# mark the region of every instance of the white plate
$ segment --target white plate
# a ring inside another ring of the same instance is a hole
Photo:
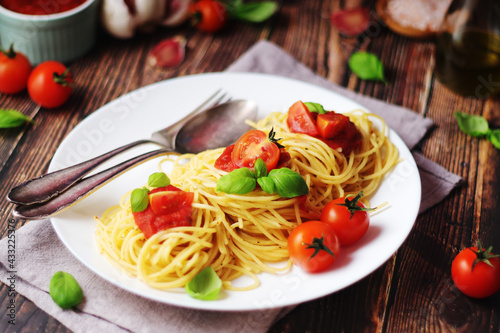
[[[390,207],[373,216],[368,232],[360,242],[354,245],[342,248],[342,253],[332,270],[319,274],[308,274],[296,267],[286,274],[274,275],[265,273],[258,275],[262,285],[253,290],[242,292],[224,292],[221,298],[215,301],[199,301],[179,291],[159,291],[123,274],[98,253],[94,236],[95,231],[94,216],[100,216],[106,208],[116,204],[124,193],[145,183],[149,175],[157,170],[158,159],[152,160],[133,169],[106,185],[84,200],[51,219],[54,228],[62,241],[78,260],[100,276],[119,287],[147,298],[179,306],[199,309],[228,311],[255,310],[279,307],[300,303],[327,295],[353,284],[371,273],[388,260],[402,244],[412,228],[419,209],[421,193],[419,173],[411,154],[400,137],[391,130],[389,134],[391,140],[398,148],[402,161],[386,178],[376,193],[370,199],[373,205],[389,201]],[[252,99],[258,103],[260,118],[272,111],[284,111],[297,100],[314,101],[322,104],[328,109],[344,112],[362,107],[352,101],[325,89],[291,79],[261,74],[239,73],[211,73],[176,78],[157,83],[134,91],[106,105],[82,121],[64,140],[53,157],[48,171],[53,171],[100,154],[134,140],[148,138],[151,133],[179,119],[221,87],[235,99]],[[145,145],[137,148],[112,162],[104,167],[157,147]]]

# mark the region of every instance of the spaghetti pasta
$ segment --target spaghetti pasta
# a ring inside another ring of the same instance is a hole
[[[319,218],[322,208],[330,201],[338,197],[363,191],[366,196],[374,193],[385,175],[398,161],[398,151],[385,134],[386,130],[384,122],[376,115],[357,110],[346,114],[362,134],[362,147],[346,156],[331,148],[321,140],[302,134],[289,133],[286,123],[287,113],[273,113],[255,123],[249,124],[268,133],[273,128],[282,145],[286,147],[291,157],[290,169],[302,175],[310,189],[305,201],[300,198],[283,198],[275,194],[268,194],[259,188],[245,195],[218,193],[214,190],[218,179],[226,173],[214,167],[214,161],[222,154],[222,149],[209,150],[201,153],[170,156],[160,162],[160,170],[171,169],[169,173],[173,185],[183,190],[194,193],[192,226],[171,228],[157,233],[147,240],[135,224],[130,205],[129,193],[124,195],[118,205],[107,210],[97,221],[96,239],[100,251],[122,270],[138,278],[154,288],[163,289],[182,287],[206,266],[212,266],[222,280],[225,290],[247,290],[259,286],[258,273],[265,272],[275,274],[288,271],[292,265],[287,252],[287,236],[293,228],[304,221]],[[232,283],[239,276],[250,276],[251,282],[243,285]],[[374,126],[374,118],[380,126]]]

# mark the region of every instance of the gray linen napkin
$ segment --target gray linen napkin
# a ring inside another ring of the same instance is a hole
[[[12,285],[17,293],[22,294],[74,332],[201,332],[266,332],[273,323],[294,307],[252,312],[214,312],[186,309],[168,305],[142,298],[116,287],[94,274],[76,260],[59,240],[48,219],[30,222],[16,231],[16,259],[14,267],[9,266],[7,251],[3,250],[0,257],[0,280],[8,286]],[[432,125],[432,121],[423,118],[411,111],[356,94],[333,84],[318,76],[277,47],[271,43],[263,41],[258,43],[227,69],[231,71],[259,72],[292,77],[328,88],[354,100],[384,117],[391,127],[396,130],[410,148],[419,142]],[[460,178],[418,154],[414,154],[421,173],[424,197],[421,206],[421,212],[440,201],[460,182]],[[51,276],[58,270],[70,272],[80,283],[84,292],[84,302],[74,310],[62,310],[52,300],[48,292],[48,288]],[[0,248],[8,249],[8,237],[0,240]],[[6,331],[15,332],[17,327],[10,324]],[[27,319],[17,318],[17,322]]]

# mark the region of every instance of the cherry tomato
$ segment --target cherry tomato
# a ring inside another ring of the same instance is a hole
[[[335,232],[328,224],[318,221],[309,221],[299,225],[293,229],[288,238],[288,249],[290,257],[293,263],[298,266],[309,272],[318,272],[326,270],[334,263],[338,256],[340,251],[340,244]]]
[[[190,10],[193,20],[194,25],[198,30],[203,32],[212,33],[216,32],[220,30],[226,25],[228,18],[227,10],[223,4],[217,1],[211,0],[201,0],[194,3]]]
[[[181,209],[185,206],[191,206],[194,197],[194,193],[190,192],[165,190],[167,191],[156,192],[149,195],[149,199],[151,207],[154,212],[159,215],[170,214]]]
[[[238,139],[232,152],[231,155],[232,162],[238,167],[246,167],[252,170],[258,158],[260,158],[265,162],[268,172],[276,167],[278,163],[280,155],[280,150],[278,146],[268,138],[267,134],[260,130],[253,130],[246,133]]]
[[[290,107],[288,112],[287,123],[289,130],[293,133],[301,133],[309,135],[314,137],[318,137],[319,133],[318,129],[316,125],[315,113],[311,113],[305,104],[301,101],[297,101]]]
[[[60,106],[66,102],[71,94],[73,89],[72,87],[73,81],[71,74],[66,66],[59,62],[55,61],[47,61],[38,65],[32,72],[29,77],[27,86],[29,94],[33,101],[45,108],[55,108]]]
[[[370,11],[366,8],[351,8],[353,9],[341,10],[335,12],[330,15],[330,20],[333,25],[343,34],[347,36],[355,36],[362,33],[367,30],[370,24]]]
[[[362,192],[355,197],[351,198],[341,197],[330,202],[323,208],[320,220],[329,225],[334,229],[339,239],[340,244],[344,246],[345,245],[353,244],[365,235],[369,227],[370,221],[367,209],[363,203],[358,200],[362,197]],[[346,199],[348,203],[346,208]],[[353,215],[350,214],[352,210]]]
[[[214,164],[215,168],[228,172],[230,172],[237,168],[237,167],[232,161],[232,160],[231,156],[234,149],[235,145],[233,144],[224,149],[223,153],[218,157]]]
[[[143,233],[147,239],[159,231],[174,227],[191,225],[192,221],[192,204],[194,196],[193,192],[185,192],[172,185],[165,187],[156,188],[150,191],[150,203],[146,209],[140,212],[133,212],[134,219],[137,226]],[[162,193],[168,193],[166,196],[160,195],[152,199],[151,197]],[[172,200],[174,204],[167,204],[166,199]]]
[[[453,259],[451,270],[452,278],[455,285],[464,294],[474,298],[483,298],[491,296],[500,290],[500,258],[491,253],[491,247],[486,250],[484,250],[479,242],[477,247],[470,247],[463,250]],[[478,248],[483,249],[478,252]],[[489,265],[486,260],[491,264]]]
[[[350,121],[349,118],[344,115],[336,113],[331,111],[317,116],[317,126],[321,137],[325,139],[333,139],[343,134],[348,126]]]
[[[14,51],[13,46],[7,51],[0,51],[0,92],[8,94],[14,94],[20,92],[26,88],[27,82],[32,69],[30,62],[24,54]]]

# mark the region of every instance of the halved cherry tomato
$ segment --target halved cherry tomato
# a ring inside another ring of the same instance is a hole
[[[150,205],[153,211],[158,215],[172,214],[180,209],[185,206],[191,206],[194,198],[194,193],[190,192],[180,191],[162,191],[160,192],[150,193],[149,197]]]
[[[6,51],[0,50],[0,92],[8,94],[14,94],[20,92],[26,88],[27,82],[32,69],[31,65],[27,57],[23,54],[15,51],[11,45],[11,48]]]
[[[475,298],[483,298],[491,296],[500,290],[500,258],[490,252],[493,248],[483,249],[479,252],[477,248],[482,248],[480,241],[477,247],[470,247],[463,250],[454,258],[451,268],[451,273],[454,284],[459,290],[468,296]]]
[[[330,20],[333,25],[343,34],[347,36],[354,36],[362,33],[369,28],[370,21],[370,13],[368,9],[360,7],[362,8],[356,8],[341,10],[335,12],[330,15]]]
[[[232,162],[238,167],[246,167],[252,170],[258,158],[260,158],[265,162],[268,172],[276,167],[278,163],[280,155],[280,151],[278,146],[268,138],[268,135],[264,132],[260,130],[253,130],[246,133],[238,139],[232,152],[231,155]]]
[[[232,160],[231,156],[234,149],[235,145],[233,144],[224,149],[223,153],[218,157],[214,164],[215,168],[228,172],[230,172],[237,168],[237,167],[232,161]]]
[[[317,117],[317,126],[321,137],[325,139],[333,139],[343,134],[348,126],[350,119],[344,115],[333,112],[328,112],[323,114],[319,114]]]
[[[298,266],[309,272],[318,272],[326,270],[334,263],[338,256],[340,251],[340,243],[333,228],[327,224],[319,221],[309,221],[299,225],[293,229],[288,238],[288,249],[290,257],[293,263]]]
[[[136,224],[147,239],[159,231],[174,227],[191,225],[192,217],[192,204],[195,193],[183,191],[174,186],[170,185],[166,187],[162,187],[151,190],[150,195],[150,203],[146,209],[140,212],[132,212]],[[152,200],[151,196],[156,196]]]
[[[346,198],[343,197],[335,199],[328,203],[323,209],[321,215],[321,221],[331,226],[335,231],[339,239],[341,245],[349,245],[355,243],[365,235],[368,229],[370,223],[370,219],[367,210],[356,210],[360,208],[365,209],[367,208],[362,202],[358,201],[361,196],[359,195],[354,198],[347,198],[348,202],[350,203],[350,207],[354,209],[350,211],[350,208],[344,206],[346,203]]]
[[[293,133],[301,133],[316,137],[320,136],[318,129],[316,125],[315,113],[311,113],[305,104],[301,101],[297,101],[290,107],[288,112],[287,123],[289,130]]]
[[[216,32],[220,30],[226,25],[228,18],[227,10],[223,4],[217,1],[211,0],[201,0],[196,2],[191,6],[190,10],[192,17],[192,21],[195,27],[199,30],[203,32],[212,33]]]
[[[331,111],[317,116],[317,124],[320,135],[329,146],[333,149],[340,150],[344,155],[349,155],[351,151],[361,147],[362,143],[362,137],[360,132],[347,116]]]

